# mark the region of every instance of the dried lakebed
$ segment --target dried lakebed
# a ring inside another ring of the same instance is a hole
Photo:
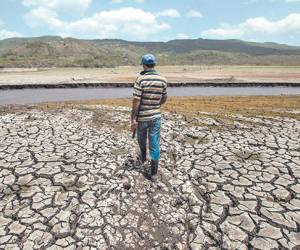
[[[144,170],[134,160],[133,156],[136,146],[126,129],[130,111],[125,108],[113,108],[102,106],[89,106],[71,109],[44,110],[32,106],[23,109],[2,111],[0,118],[0,248],[15,249],[253,249],[298,249],[300,242],[300,140],[300,120],[289,118],[228,116],[229,122],[223,122],[212,114],[200,114],[200,118],[188,119],[176,114],[165,114],[162,132],[162,158],[159,173],[160,182],[152,183],[143,177]]]

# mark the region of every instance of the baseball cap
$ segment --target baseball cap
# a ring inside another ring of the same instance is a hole
[[[150,54],[146,54],[144,55],[143,56],[141,62],[142,65],[155,65],[156,63],[156,59],[154,55]]]

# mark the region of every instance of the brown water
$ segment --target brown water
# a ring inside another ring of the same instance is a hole
[[[48,102],[69,101],[81,100],[98,99],[123,98],[132,97],[132,88],[74,88],[76,89],[67,88],[63,89],[32,89],[10,90],[0,90],[0,105],[17,104],[28,104]],[[292,95],[300,95],[300,87],[174,87],[168,89],[168,95],[171,96],[249,96],[264,95],[269,96]]]

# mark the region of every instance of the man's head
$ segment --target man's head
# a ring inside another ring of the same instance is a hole
[[[145,70],[148,69],[154,68],[156,64],[156,59],[154,55],[150,54],[145,54],[142,58],[141,62],[141,66],[142,64]]]

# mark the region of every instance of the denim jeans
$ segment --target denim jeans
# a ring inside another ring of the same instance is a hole
[[[150,121],[146,121],[138,122],[137,133],[137,138],[140,148],[142,157],[145,161],[146,157],[147,151],[147,136],[149,140],[149,148],[150,156],[151,160],[156,161],[158,161],[160,157],[160,133],[161,123],[161,119],[160,117]]]

